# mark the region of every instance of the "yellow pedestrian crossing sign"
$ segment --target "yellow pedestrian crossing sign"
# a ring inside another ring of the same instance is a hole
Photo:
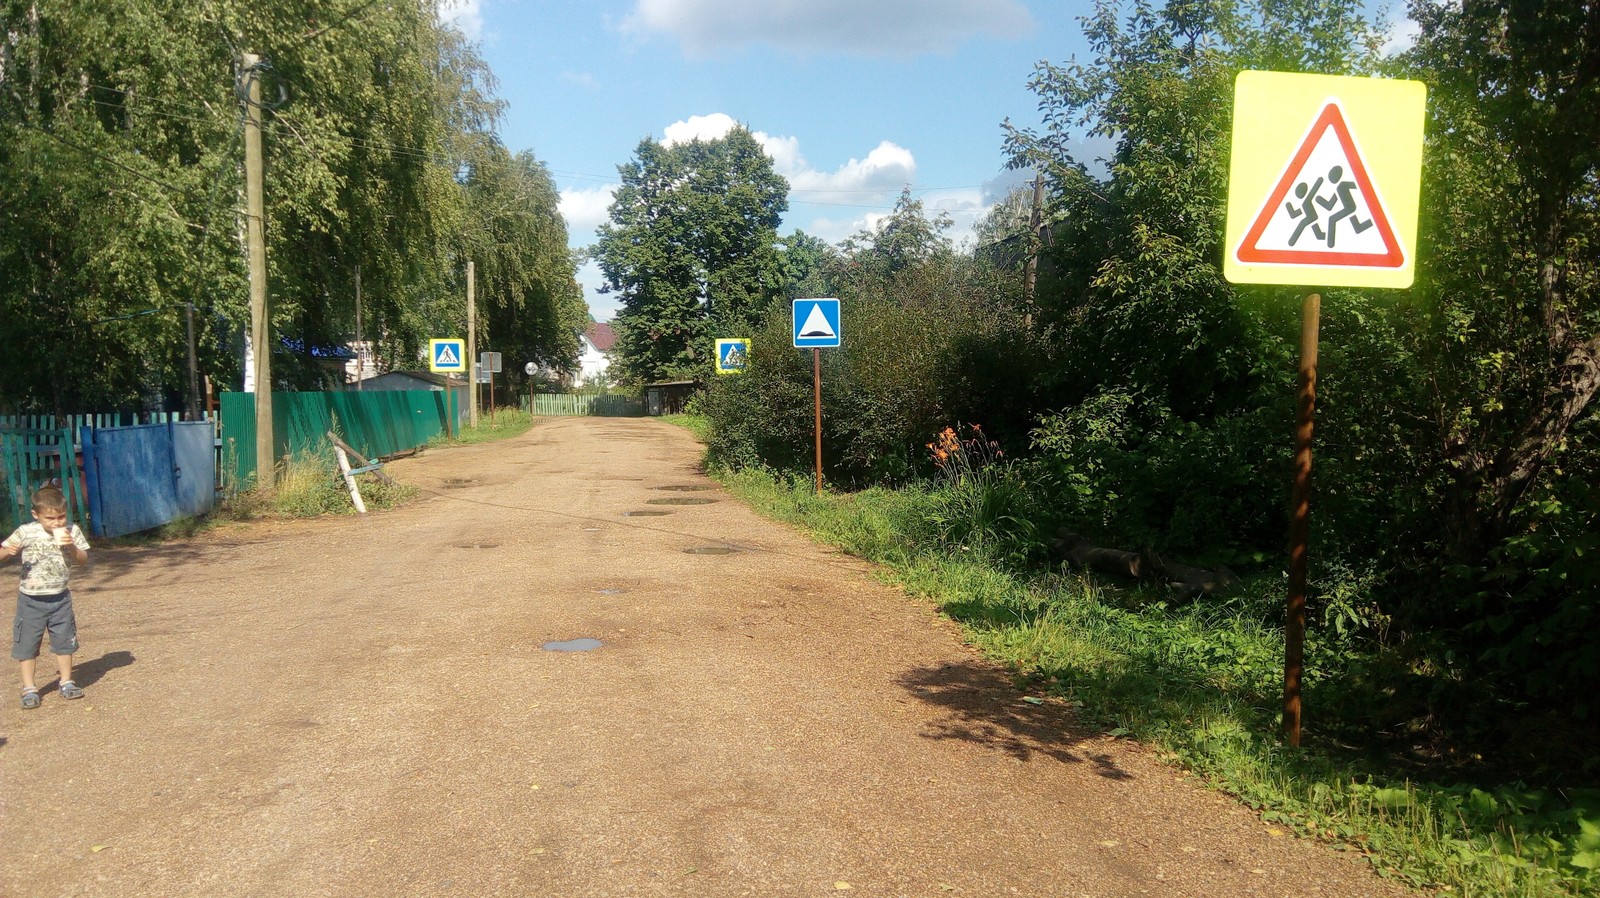
[[[429,370],[438,373],[466,373],[465,350],[465,341],[460,338],[449,338],[447,339],[429,339]]]
[[[1223,274],[1233,283],[1409,288],[1414,276],[1426,86],[1419,81],[1248,71],[1236,78]]]
[[[750,338],[719,338],[715,340],[716,350],[716,358],[715,373],[720,374],[735,374],[742,373],[747,369],[749,361]]]

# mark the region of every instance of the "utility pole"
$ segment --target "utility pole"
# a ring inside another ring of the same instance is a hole
[[[1040,237],[1042,217],[1043,187],[1042,174],[1037,174],[1034,182],[1029,227],[1030,231],[1033,236],[1030,256],[1027,263],[1025,278],[1025,326],[1030,329],[1033,323],[1036,291],[1038,260],[1042,248]]]
[[[199,393],[194,325],[194,307],[192,302],[186,304],[188,375],[187,411],[189,420],[196,421],[201,420],[199,409]]]
[[[267,302],[267,268],[265,255],[263,165],[261,137],[261,94],[259,72],[261,60],[257,54],[242,53],[240,77],[244,78],[246,87],[244,136],[246,180],[246,230],[255,394],[257,489],[271,490],[275,482],[275,454],[273,425],[270,332]]]
[[[361,265],[357,263],[355,273],[355,297],[356,331],[355,335],[357,359],[357,386],[359,392],[363,390],[364,345],[362,341],[361,286]]]
[[[476,428],[478,424],[478,407],[477,370],[475,297],[474,293],[475,283],[475,264],[470,259],[467,263],[467,346],[469,393],[470,410],[469,415],[469,426]]]

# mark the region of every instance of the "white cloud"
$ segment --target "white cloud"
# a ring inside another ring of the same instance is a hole
[[[608,212],[617,185],[604,185],[593,188],[583,189],[572,188],[561,190],[558,208],[566,223],[570,241],[579,244],[592,243],[597,228],[608,220]]]
[[[950,51],[980,33],[1003,38],[1016,38],[1033,30],[1034,20],[1019,0],[738,0],[637,0],[633,12],[620,23],[623,31],[638,34],[664,33],[677,39],[689,56],[702,57],[755,44],[766,44],[795,54],[826,53],[901,57]]]
[[[889,141],[883,141],[861,158],[852,158],[833,171],[818,170],[809,163],[801,152],[798,138],[791,136],[775,136],[756,130],[752,135],[773,161],[774,170],[785,177],[791,185],[791,206],[814,204],[877,205],[888,201],[915,178],[916,162],[911,151]],[[708,140],[720,138],[738,124],[732,117],[720,112],[676,122],[666,127],[663,143],[668,146],[697,139]]]
[[[581,245],[592,243],[596,240],[596,229],[608,220],[610,207],[617,185],[604,185],[593,188],[561,190],[558,208],[567,225],[570,244]],[[589,259],[577,269],[576,276],[591,314],[599,321],[608,321],[615,317],[620,301],[616,294],[600,294],[603,278],[597,262]]]
[[[483,21],[481,9],[481,0],[437,0],[438,13],[442,22],[453,25],[470,39],[477,40],[483,36]]]

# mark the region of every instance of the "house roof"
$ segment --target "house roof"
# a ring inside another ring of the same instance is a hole
[[[457,386],[464,386],[465,380],[453,380],[446,374],[423,370],[407,371],[391,371],[368,379],[367,383],[397,376],[430,383],[440,387]]]
[[[584,335],[599,351],[604,352],[610,351],[616,343],[617,337],[616,332],[610,324],[601,322],[590,322],[585,329]]]

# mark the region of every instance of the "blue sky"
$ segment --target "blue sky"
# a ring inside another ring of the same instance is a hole
[[[1037,98],[1026,87],[1037,61],[1065,62],[1087,50],[1077,19],[1092,6],[1087,0],[590,0],[440,0],[442,14],[474,40],[498,80],[497,94],[509,104],[499,132],[511,151],[530,150],[549,166],[559,189],[573,247],[591,244],[618,182],[616,168],[630,159],[640,139],[673,140],[718,136],[736,121],[755,132],[792,188],[783,232],[797,228],[836,243],[889,211],[903,186],[957,222],[949,235],[961,241],[987,208],[1026,176],[1005,170],[1001,121],[1035,126]],[[599,274],[591,263],[578,273],[593,315],[603,321],[616,314],[617,297],[598,293]]]

